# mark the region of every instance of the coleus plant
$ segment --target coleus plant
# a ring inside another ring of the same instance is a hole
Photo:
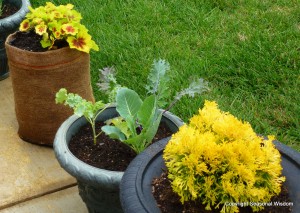
[[[71,4],[55,6],[52,2],[47,2],[45,6],[41,6],[35,9],[29,7],[30,12],[26,15],[26,19],[21,22],[19,30],[25,32],[33,30],[37,34],[42,36],[41,44],[43,48],[53,49],[57,48],[54,42],[61,40],[65,40],[68,44],[70,48],[74,48],[80,51],[84,52],[89,53],[92,48],[98,52],[99,48],[93,40],[86,27],[80,23],[82,17],[80,13],[73,9],[74,5]]]
[[[115,77],[115,73],[113,68],[106,68],[101,71],[100,75],[101,79],[98,85],[100,89],[109,94],[109,98],[110,102],[116,102],[116,109],[120,116],[105,121],[106,125],[101,128],[103,132],[113,139],[117,139],[129,146],[137,153],[142,152],[152,141],[158,129],[162,116],[166,111],[159,110],[159,108],[167,104],[166,99],[170,92],[168,85],[169,79],[167,73],[170,68],[169,63],[164,60],[158,60],[153,62],[153,67],[149,74],[146,88],[148,95],[143,101],[135,91],[122,86],[118,84]],[[105,109],[106,105],[101,101],[97,102],[94,104],[82,98],[76,94],[71,93],[67,93],[66,89],[62,88],[56,95],[56,103],[63,103],[73,109],[75,114],[79,116],[84,116],[93,127],[94,143],[96,143],[96,139],[101,133],[95,133],[95,122],[98,115]],[[166,108],[169,109],[184,96],[187,95],[191,97],[209,90],[207,82],[200,78],[196,81],[191,83],[189,87],[176,94],[173,102]]]

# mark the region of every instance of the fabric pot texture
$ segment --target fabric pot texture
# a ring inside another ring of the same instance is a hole
[[[59,127],[73,112],[66,107],[55,103],[55,94],[61,88],[66,88],[69,92],[76,93],[88,100],[94,101],[90,78],[90,58],[89,54],[67,47],[55,50],[51,50],[44,52],[33,52],[20,49],[10,45],[9,42],[14,38],[15,34],[11,34],[7,39],[5,44],[7,53],[14,95],[16,116],[19,125],[18,134],[24,140],[33,143],[45,145],[52,145],[56,133]]]
[[[122,208],[125,213],[157,213],[161,212],[157,205],[156,201],[152,193],[152,188],[151,184],[154,177],[160,177],[166,167],[162,157],[164,149],[170,138],[171,137],[158,141],[158,142],[150,146],[133,160],[127,168],[123,176],[120,186],[120,197]],[[286,180],[285,184],[287,185],[289,192],[289,196],[293,204],[292,209],[292,213],[296,213],[300,212],[300,186],[299,182],[300,178],[300,153],[277,141],[273,142],[281,154],[283,171],[283,175],[286,176]]]
[[[6,53],[5,48],[5,41],[8,35],[16,31],[27,13],[29,12],[28,6],[30,6],[30,1],[28,0],[4,0],[2,5],[6,4],[10,4],[16,6],[19,10],[14,14],[8,17],[1,19],[0,20],[0,80],[2,80],[8,77],[9,73],[9,72]]]
[[[116,213],[123,212],[121,206],[119,198],[119,185],[124,172],[104,170],[89,165],[76,158],[71,152],[68,147],[71,137],[76,134],[81,127],[88,123],[84,117],[80,117],[73,115],[64,122],[59,129],[56,135],[54,143],[54,149],[56,157],[62,168],[77,179],[80,196],[85,203],[90,213]],[[172,132],[176,132],[183,123],[179,118],[168,112],[163,115],[161,122],[165,122]],[[115,106],[111,106],[106,109],[98,116],[97,121],[104,121],[119,116],[116,110]]]

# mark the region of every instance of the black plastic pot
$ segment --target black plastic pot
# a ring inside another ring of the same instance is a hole
[[[85,203],[90,213],[93,212],[114,213],[123,212],[121,206],[119,198],[119,186],[124,172],[118,172],[101,169],[88,165],[77,158],[69,151],[68,144],[72,136],[76,134],[81,127],[87,123],[86,119],[82,117],[80,118],[74,115],[73,115],[64,122],[59,129],[56,135],[54,143],[54,149],[56,157],[60,164],[66,171],[77,179],[79,191],[81,197]],[[168,112],[163,114],[162,121],[174,132],[178,131],[178,128],[183,124],[182,120]],[[118,116],[117,109],[113,106],[107,108],[104,112],[99,115],[97,119],[99,121],[104,121]]]
[[[120,186],[120,196],[122,208],[125,213],[157,213],[161,212],[152,194],[151,183],[154,177],[159,177],[166,167],[162,157],[164,148],[166,145],[170,138],[166,138],[150,146],[143,152],[136,157],[130,164],[124,174]],[[293,203],[292,209],[292,213],[300,213],[300,183],[299,185],[300,177],[300,153],[277,141],[274,141],[275,146],[281,152],[283,171],[283,175],[286,176],[286,184],[288,188],[290,198]]]
[[[5,41],[8,35],[18,30],[20,24],[29,10],[27,6],[30,6],[30,1],[28,0],[4,0],[2,4],[10,4],[15,6],[20,9],[14,14],[10,16],[3,19],[0,19],[0,80],[2,80],[8,77],[9,73],[8,68],[7,58],[5,48]]]

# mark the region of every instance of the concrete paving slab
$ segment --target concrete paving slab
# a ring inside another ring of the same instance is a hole
[[[13,93],[10,78],[0,81],[0,209],[2,209],[23,201],[49,193],[68,186],[75,186],[76,180],[62,169],[55,158],[54,153],[52,148],[39,146],[22,141],[17,134],[17,130],[18,126],[15,115],[14,106]]]
[[[17,205],[0,211],[0,213],[57,213],[87,213],[88,211],[85,205],[81,199],[78,193],[78,189],[76,185],[76,187],[72,187],[65,190],[54,193],[37,198]]]

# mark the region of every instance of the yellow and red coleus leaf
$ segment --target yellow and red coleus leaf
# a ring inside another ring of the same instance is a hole
[[[78,28],[76,27],[71,23],[66,23],[68,24],[63,24],[61,27],[61,28],[64,32],[65,34],[72,35],[76,35],[78,32]]]
[[[70,48],[73,48],[78,50],[81,51],[88,53],[89,53],[90,49],[90,47],[88,45],[88,40],[86,38],[82,37],[77,37],[77,38],[73,36],[69,36],[67,39],[67,41],[69,44]]]
[[[67,39],[68,44],[69,43],[70,48],[74,48],[80,51],[82,51],[88,53],[89,53],[90,49],[99,50],[99,48],[96,44],[91,38],[91,36],[86,32],[88,31],[83,31],[85,32],[80,32],[75,36],[77,37],[71,36],[70,35]]]
[[[30,25],[30,21],[27,19],[26,19],[22,21],[19,28],[20,31],[28,31],[29,30],[31,26]]]
[[[51,11],[56,9],[56,7],[53,3],[49,2],[46,2],[45,10],[49,11],[50,9]]]
[[[41,25],[36,25],[35,30],[35,31],[38,35],[42,35],[47,32],[47,26],[44,24],[39,24]]]
[[[78,12],[74,10],[73,10],[69,12],[67,16],[68,21],[71,22],[80,22],[80,21],[82,18],[81,14]]]

